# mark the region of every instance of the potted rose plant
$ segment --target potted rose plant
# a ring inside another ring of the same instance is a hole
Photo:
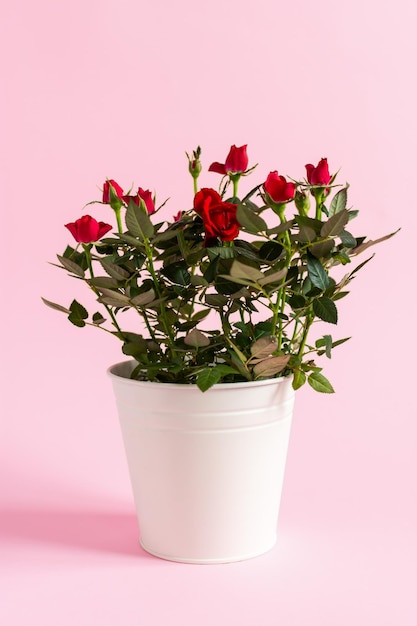
[[[350,223],[359,213],[347,207],[348,185],[338,185],[324,157],[316,166],[308,163],[304,181],[288,179],[274,171],[242,197],[239,193],[240,180],[254,171],[249,166],[246,146],[232,146],[224,163],[213,162],[208,170],[222,176],[218,190],[197,185],[202,168],[200,147],[187,157],[193,184],[193,206],[180,211],[169,221],[159,218],[160,211],[150,190],[124,191],[115,180],[105,180],[100,203],[112,210],[116,227],[87,215],[65,225],[77,243],[58,255],[58,266],[85,284],[94,293],[99,307],[92,315],[75,299],[66,307],[44,300],[47,305],[67,314],[70,321],[78,327],[93,326],[120,339],[126,360],[110,368],[118,405],[144,548],[164,558],[193,562],[231,561],[261,554],[273,545],[295,391],[307,382],[317,392],[332,393],[334,389],[314,357],[331,357],[332,350],[349,338],[334,338],[330,332],[312,332],[323,323],[330,328],[338,323],[338,302],[348,294],[347,286],[371,258],[350,267],[355,257],[392,234],[373,240],[351,234]],[[140,323],[132,326],[132,311]]]

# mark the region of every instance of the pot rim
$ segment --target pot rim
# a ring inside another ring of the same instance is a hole
[[[174,388],[184,390],[194,390],[199,388],[195,383],[185,384],[187,383],[167,383],[160,381],[152,381],[131,379],[125,376],[115,373],[114,370],[119,367],[134,363],[136,362],[130,359],[115,363],[107,368],[106,373],[111,379],[122,379],[124,383],[129,385],[154,386],[163,386],[164,389]],[[254,381],[248,381],[225,383],[217,383],[209,388],[208,392],[213,389],[240,389],[250,387],[257,387],[292,381],[294,375],[292,375],[265,379]]]

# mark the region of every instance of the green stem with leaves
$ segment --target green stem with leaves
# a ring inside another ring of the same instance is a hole
[[[88,269],[90,274],[90,278],[94,279],[94,274],[92,262],[91,249],[91,244],[82,244],[85,252]],[[123,336],[123,333],[120,327],[112,310],[107,304],[103,304],[112,321],[113,324],[117,330],[120,335]],[[91,284],[90,287],[97,296],[100,296],[99,292],[94,288]]]
[[[148,269],[152,278],[158,299],[162,298],[159,282],[155,270],[153,262],[153,256],[152,249],[150,246],[149,239],[145,237],[144,240],[145,248],[146,252]],[[164,327],[166,334],[169,340],[169,347],[172,357],[176,358],[176,353],[174,345],[175,341],[173,336],[171,327],[166,317],[166,310],[165,303],[161,301],[160,305],[161,309],[161,315],[162,323]]]

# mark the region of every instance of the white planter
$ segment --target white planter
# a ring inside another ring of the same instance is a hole
[[[161,558],[190,563],[217,563],[237,561],[255,557],[270,550],[276,542],[276,528],[293,411],[294,394],[289,377],[247,383],[219,384],[203,393],[195,386],[136,381],[129,378],[133,362],[122,362],[109,368],[116,399],[139,523],[141,544],[146,551]]]

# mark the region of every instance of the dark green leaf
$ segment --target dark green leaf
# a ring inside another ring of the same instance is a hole
[[[75,325],[79,327],[84,327],[85,325],[84,320],[88,318],[88,313],[86,309],[79,302],[74,299],[70,305],[70,309],[71,313],[69,314],[68,319]]]
[[[219,382],[222,377],[228,374],[237,374],[236,370],[229,366],[221,364],[213,367],[208,367],[202,371],[197,375],[196,382],[200,390],[204,392],[215,384]]]
[[[274,261],[280,257],[284,249],[282,245],[278,242],[274,241],[269,241],[264,243],[259,250],[259,257],[265,260]]]
[[[337,324],[338,317],[336,305],[334,303],[331,299],[325,296],[323,296],[314,300],[313,301],[313,310],[316,316],[328,323]]]
[[[177,285],[186,286],[190,284],[190,275],[187,268],[189,268],[185,262],[179,262],[177,263],[172,263],[168,265],[161,270],[161,273],[169,279],[173,283]]]
[[[92,320],[94,324],[99,325],[105,322],[106,321],[105,319],[100,312],[93,313]]]
[[[341,241],[344,246],[348,248],[354,248],[357,244],[356,240],[351,233],[345,230],[343,230],[339,235]]]
[[[319,260],[314,257],[310,255],[307,258],[307,263],[308,275],[313,285],[323,291],[329,286],[329,280],[328,275],[326,271]]]
[[[220,294],[206,294],[205,299],[206,303],[210,306],[218,307],[222,307],[226,305],[229,299],[225,296]]]

